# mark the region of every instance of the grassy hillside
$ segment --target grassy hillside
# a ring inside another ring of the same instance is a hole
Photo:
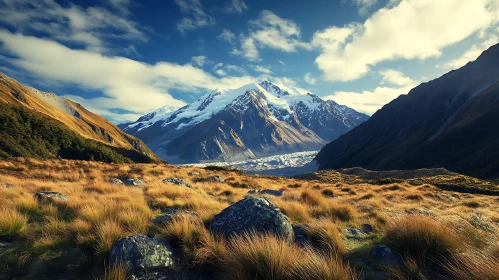
[[[134,150],[121,149],[109,146],[94,140],[86,139],[67,128],[63,124],[40,113],[16,107],[12,105],[0,103],[0,158],[19,157],[48,158],[53,158],[59,155],[64,158],[70,159],[91,160],[106,162],[124,163],[141,162],[152,162],[152,159]]]
[[[404,182],[388,184],[352,184],[341,181],[315,182],[277,177],[250,176],[239,172],[217,169],[180,168],[165,164],[107,164],[87,161],[53,160],[46,161],[19,158],[0,162],[0,183],[12,184],[9,188],[0,187],[0,279],[130,279],[124,266],[108,266],[109,250],[115,241],[123,237],[136,234],[148,234],[169,241],[180,259],[170,279],[235,279],[240,280],[331,279],[496,279],[499,265],[499,201],[496,196],[455,192],[440,189],[430,184],[409,184]],[[281,197],[265,195],[296,225],[307,224],[306,236],[312,240],[312,247],[301,247],[293,243],[288,243],[272,235],[247,235],[225,240],[211,234],[206,227],[217,213],[246,196],[249,189],[285,190]],[[154,225],[153,220],[165,206],[195,211],[199,217],[181,216],[162,226]],[[400,254],[400,263],[391,265],[382,264],[371,252],[379,244],[388,246]],[[53,191],[68,195],[68,200],[40,204],[33,196],[38,191]],[[126,177],[141,178],[147,184],[142,187],[128,187],[109,183],[112,177]],[[194,188],[165,184],[161,180],[173,177],[184,179]],[[363,229],[365,224],[372,225],[372,232],[357,236],[349,229]],[[225,178],[225,182],[204,182],[200,180],[215,175]]]

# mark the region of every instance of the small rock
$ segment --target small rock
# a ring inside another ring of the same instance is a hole
[[[39,203],[57,201],[66,201],[69,197],[66,195],[62,194],[58,192],[37,192],[34,196],[38,201]]]
[[[163,180],[163,183],[169,184],[180,185],[185,185],[187,187],[192,189],[193,188],[190,184],[183,180],[178,178],[167,178]]]
[[[12,244],[7,242],[1,241],[0,241],[0,249],[4,249],[7,248]]]
[[[366,233],[370,233],[374,232],[374,227],[370,224],[362,224],[361,226],[363,231]]]
[[[307,230],[310,226],[307,224],[302,224],[300,225],[294,225],[292,226],[294,234],[295,242],[297,244],[301,247],[304,247],[308,245],[309,243],[309,239],[307,235]]]
[[[162,209],[162,214],[158,215],[153,221],[154,224],[159,226],[167,223],[171,222],[174,217],[181,215],[187,215],[195,217],[199,217],[197,213],[196,212],[182,209],[172,208],[164,208],[166,209]]]
[[[221,183],[225,182],[224,178],[221,177],[217,175],[218,176],[211,176],[204,179],[203,181],[208,182],[217,182]]]
[[[275,196],[279,197],[283,196],[284,192],[285,191],[279,190],[264,190],[260,191],[260,194],[266,194]]]
[[[138,179],[128,178],[130,179],[126,179],[124,183],[126,186],[137,187],[145,186],[146,184],[143,180],[139,179]]]
[[[200,173],[195,171],[192,171],[188,173],[188,176],[196,176],[200,175]]]
[[[214,217],[210,226],[210,232],[217,234],[222,234],[226,237],[243,234],[252,231],[265,234],[270,233],[281,237],[288,241],[294,240],[293,229],[288,217],[282,213],[276,205],[268,198],[255,196],[249,196],[228,207]]]
[[[257,194],[260,192],[257,190],[253,189],[251,190],[250,190],[246,193],[249,194]]]
[[[14,186],[14,185],[7,183],[0,183],[0,187],[9,188],[15,187]]]
[[[171,277],[171,273],[159,272],[150,272],[148,273],[143,273],[136,275],[132,275],[130,279],[133,280],[163,280],[176,279]]]
[[[111,178],[110,181],[111,184],[122,185],[124,184],[123,181],[118,178]]]
[[[366,235],[365,233],[360,230],[353,228],[348,228],[344,230],[345,233],[356,237],[361,237]]]
[[[372,248],[372,254],[375,259],[379,262],[383,264],[387,264],[392,265],[401,264],[402,260],[400,256],[392,251],[391,249],[384,245],[377,245]]]
[[[435,216],[435,213],[432,211],[424,207],[420,208],[413,208],[405,210],[406,213],[416,215],[433,216]]]
[[[144,235],[135,235],[120,239],[114,243],[110,251],[109,260],[111,265],[123,264],[129,267],[131,274],[138,276],[153,272],[160,272],[172,267],[174,264],[174,257],[172,249],[169,243],[165,240]]]

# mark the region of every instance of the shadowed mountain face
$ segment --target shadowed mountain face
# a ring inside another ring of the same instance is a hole
[[[0,104],[3,110],[2,133],[9,135],[17,135],[18,137],[10,137],[8,143],[4,138],[3,145],[4,156],[26,156],[43,157],[56,156],[58,152],[65,151],[70,159],[72,155],[70,142],[83,149],[90,153],[83,157],[79,156],[78,159],[91,159],[90,154],[94,154],[94,158],[98,157],[93,151],[97,147],[117,158],[127,159],[132,161],[145,162],[159,161],[160,159],[152,153],[142,141],[135,137],[125,133],[116,126],[104,118],[92,113],[76,103],[52,93],[43,92],[23,85],[1,73],[0,74]],[[69,142],[59,141],[56,135],[45,135],[39,127],[44,127],[54,133],[65,134],[59,135],[60,139],[67,138]],[[23,121],[37,126],[24,130],[16,124],[22,125]],[[43,148],[32,147],[40,144]],[[67,145],[65,149],[60,145]],[[52,131],[51,126],[56,127]],[[26,137],[30,139],[20,139]]]
[[[458,70],[453,71],[435,80],[422,84],[410,91],[408,95],[402,95],[379,110],[366,122],[324,147],[316,157],[320,169],[334,169],[358,166],[375,170],[427,168],[432,167],[444,167],[452,171],[483,178],[499,178],[499,94],[499,45],[495,45],[486,51],[475,61],[470,63]]]
[[[216,90],[207,94],[196,101],[174,112],[166,113],[161,109],[144,116],[134,123],[119,125],[123,130],[144,140],[158,155],[171,162],[191,162],[241,160],[279,154],[316,150],[369,118],[367,115],[361,114],[347,107],[339,105],[331,101],[326,101],[312,94],[305,95],[288,92],[269,82],[265,81],[259,85],[251,84],[235,90]]]

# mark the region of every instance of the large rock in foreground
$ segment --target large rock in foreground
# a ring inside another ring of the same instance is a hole
[[[109,260],[112,265],[119,264],[121,263],[129,267],[131,274],[138,275],[144,274],[150,272],[165,270],[172,267],[174,263],[174,258],[171,247],[167,241],[160,239],[143,235],[136,235],[119,239],[113,246],[110,251]]]
[[[250,196],[230,206],[214,217],[210,227],[210,231],[216,234],[222,234],[226,237],[243,234],[246,232],[254,232],[263,234],[270,233],[281,237],[288,241],[293,241],[293,229],[290,220],[277,207],[274,203],[267,198]]]

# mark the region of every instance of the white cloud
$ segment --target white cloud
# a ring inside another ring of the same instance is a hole
[[[246,3],[242,0],[232,0],[231,2],[226,5],[225,11],[229,13],[242,13],[249,8],[247,7]]]
[[[282,65],[283,65],[283,66],[287,64],[283,61],[281,60],[277,61]]]
[[[68,43],[68,42],[81,44],[88,50],[96,52],[107,52],[109,49],[117,47],[115,45],[111,46],[106,43],[105,39],[110,38],[128,40],[136,42],[147,41],[147,37],[137,23],[125,17],[121,17],[103,8],[95,7],[82,8],[73,4],[65,8],[52,0],[37,1],[21,0],[12,1],[10,0],[0,0],[0,23],[5,24],[17,32],[27,32],[32,31],[42,34],[60,42]],[[124,0],[114,0],[110,2],[123,8],[128,2]]]
[[[359,9],[359,14],[363,15],[368,13],[367,12],[377,3],[377,0],[351,0],[352,3],[356,5]],[[348,1],[349,0],[342,0],[342,3],[344,3]],[[392,1],[394,0],[389,0]]]
[[[405,86],[409,85],[414,84],[414,82],[411,78],[407,77],[405,77],[403,73],[392,69],[387,69],[389,70],[380,71],[381,76],[382,74],[382,79],[381,83],[382,85],[386,83],[387,83],[398,86]]]
[[[185,105],[184,101],[173,98],[169,91],[173,89],[184,91],[195,92],[217,88],[236,88],[259,80],[249,76],[217,78],[204,71],[189,64],[181,65],[168,62],[160,62],[153,64],[149,64],[117,56],[107,56],[88,51],[71,49],[55,41],[16,34],[0,29],[0,41],[3,45],[3,49],[10,54],[9,63],[42,79],[75,85],[85,89],[100,91],[105,95],[102,97],[78,100],[84,105],[88,105],[90,110],[99,112],[108,117],[115,117],[111,109],[121,109],[129,111],[127,120],[135,120],[136,115],[147,113],[163,105],[168,105],[177,107]]]
[[[312,77],[310,73],[306,73],[304,77],[304,80],[308,83],[312,85],[315,85],[316,83],[316,79]]]
[[[229,64],[225,64],[227,65],[225,66],[227,70],[236,72],[241,73],[246,73],[246,70],[241,66]]]
[[[478,44],[471,45],[473,46],[461,56],[450,61],[445,64],[445,68],[450,69],[457,69],[467,64],[468,62],[476,60],[480,54],[491,46],[499,43],[499,37],[496,35],[491,35],[488,39]]]
[[[128,14],[130,13],[129,8],[131,4],[131,1],[129,0],[109,0],[110,4],[119,11],[124,14]]]
[[[227,29],[224,29],[222,33],[216,38],[218,38],[222,40],[226,41],[232,44],[235,40],[235,34],[231,31]]]
[[[316,64],[323,72],[326,79],[332,81],[349,81],[357,79],[365,75],[371,67],[383,61],[398,59],[423,59],[440,56],[442,48],[446,47],[460,41],[477,32],[493,25],[498,22],[499,18],[497,6],[491,5],[493,0],[475,0],[471,1],[453,0],[440,1],[428,0],[404,0],[391,9],[384,8],[377,11],[361,25],[351,24],[341,28],[337,27],[330,27],[315,34],[313,40],[314,45],[322,50],[321,54],[316,58]]]
[[[416,85],[412,84],[407,86],[394,88],[381,86],[376,88],[372,91],[354,92],[343,92],[345,91],[335,92],[334,94],[324,97],[324,99],[329,100],[333,100],[339,104],[345,105],[358,111],[364,113],[371,115],[373,114],[382,107],[386,104],[390,102],[402,94],[406,94]]]
[[[207,58],[204,56],[193,56],[191,59],[194,64],[200,66],[198,67],[203,67],[203,65],[207,62]]]
[[[179,7],[182,13],[187,16],[183,18],[177,23],[177,30],[183,34],[187,30],[191,30],[206,26],[211,26],[215,24],[215,19],[211,16],[205,13],[202,6],[201,2],[198,0],[175,0],[175,2]]]
[[[220,69],[219,69],[215,71],[216,74],[220,76],[225,76],[228,74],[224,71],[226,70]]]
[[[301,33],[297,24],[291,20],[281,18],[272,12],[265,10],[259,13],[259,17],[257,19],[249,21],[250,29],[249,35],[241,38],[241,50],[234,49],[231,54],[237,54],[254,61],[259,60],[258,48],[269,48],[279,50],[286,52],[296,52],[299,48],[306,49],[311,49],[311,45],[300,40]]]
[[[254,65],[256,66],[252,66],[253,70],[256,70],[254,71],[259,72],[265,74],[269,74],[273,73],[273,72],[270,68],[259,65]]]

